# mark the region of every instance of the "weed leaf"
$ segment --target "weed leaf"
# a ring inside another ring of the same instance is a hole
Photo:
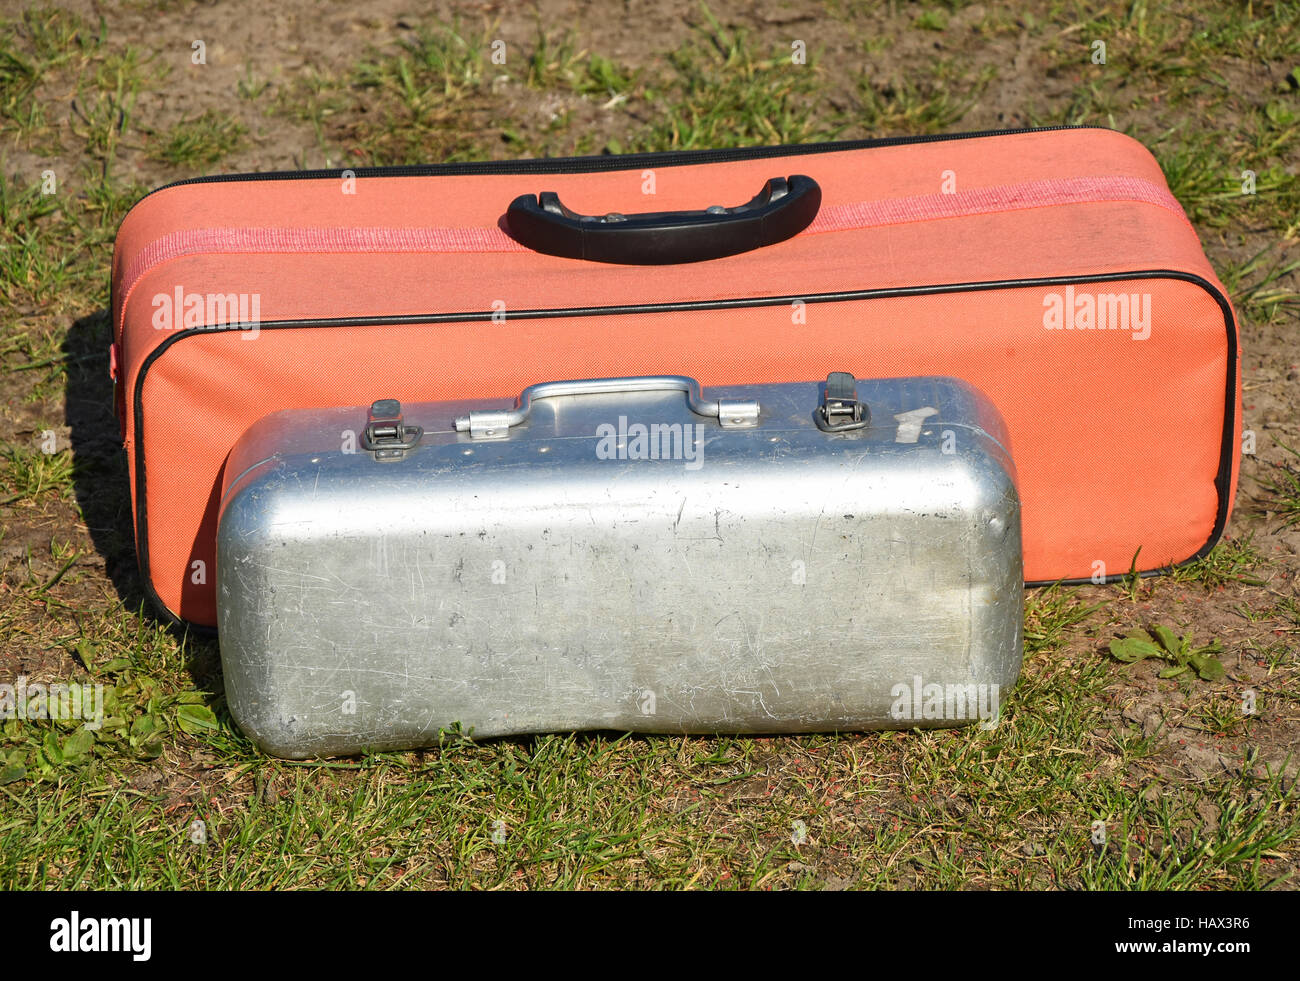
[[[181,707],[177,714],[177,719],[181,729],[190,734],[197,734],[207,730],[219,730],[219,724],[214,713],[204,705],[186,704]]]
[[[1133,632],[1126,638],[1111,641],[1109,646],[1112,654],[1116,659],[1126,663],[1134,663],[1150,657],[1164,657],[1164,654],[1145,632],[1139,630]]]

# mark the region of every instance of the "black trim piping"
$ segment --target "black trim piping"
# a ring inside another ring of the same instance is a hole
[[[1215,479],[1219,503],[1215,524],[1205,544],[1190,557],[1167,566],[1139,573],[1143,577],[1162,575],[1203,558],[1218,543],[1227,522],[1235,432],[1236,377],[1238,350],[1236,325],[1228,299],[1210,282],[1197,275],[1180,271],[1159,269],[1067,277],[1046,277],[982,282],[842,291],[809,295],[792,295],[574,308],[547,308],[504,313],[506,319],[520,320],[732,309],[787,305],[798,299],[806,303],[837,302],[870,299],[1144,279],[1174,279],[1200,286],[1216,301],[1223,313],[1228,344],[1225,419],[1219,466]],[[163,341],[147,357],[137,373],[133,397],[135,451],[137,551],[143,589],[164,621],[204,633],[215,632],[215,628],[182,620],[162,602],[153,587],[149,573],[145,467],[143,431],[143,387],[148,370],[170,346],[187,337],[244,329],[243,323],[182,330]],[[405,325],[491,321],[502,317],[502,311],[309,319],[261,322],[259,330]],[[1093,584],[1090,578],[1030,581],[1026,587]],[[1125,580],[1128,573],[1107,575],[1105,585]]]
[[[207,175],[179,180],[153,189],[139,200],[169,188],[203,183],[289,180],[340,179],[346,171],[359,178],[585,173],[636,169],[651,164],[659,166],[683,166],[824,153],[990,137],[1074,130],[1092,130],[1119,131],[1099,126],[1048,126],[1026,128],[820,142],[815,143],[583,156],[560,158],[536,158],[450,163]]]

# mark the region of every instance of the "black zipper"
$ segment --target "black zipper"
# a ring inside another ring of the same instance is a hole
[[[1111,130],[1107,127],[1089,126],[1048,126],[1018,129],[976,131],[951,134],[938,134],[739,148],[649,152],[645,153],[451,163],[248,173],[203,176],[179,180],[151,190],[145,197],[173,187],[205,183],[288,180],[339,179],[345,171],[359,177],[397,177],[581,173],[635,169],[652,163],[661,166],[677,166],[814,154],[873,148],[1069,130]]]

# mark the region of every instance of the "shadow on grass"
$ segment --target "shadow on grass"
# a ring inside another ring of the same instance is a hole
[[[109,375],[109,349],[111,342],[111,316],[105,308],[76,320],[69,328],[62,348],[66,377],[64,416],[74,457],[73,490],[96,551],[104,559],[106,572],[125,609],[142,610],[151,621],[166,623],[147,598],[142,586],[135,547],[128,463],[114,406],[114,384]],[[190,671],[197,686],[220,694],[219,658],[214,635],[190,632],[193,655]],[[184,626],[168,625],[178,638],[188,633]]]
[[[61,348],[66,371],[64,414],[74,458],[73,479],[74,493],[97,552],[105,561],[106,571],[118,595],[127,606],[135,608],[145,601],[136,563],[127,461],[113,407],[114,386],[109,374],[110,317],[107,310],[99,310],[72,323]]]

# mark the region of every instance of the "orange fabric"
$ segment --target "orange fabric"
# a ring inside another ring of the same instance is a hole
[[[1034,286],[732,309],[370,327],[322,327],[197,333],[178,340],[159,356],[144,376],[142,432],[126,417],[134,495],[139,488],[133,449],[142,438],[147,474],[148,572],[158,597],[171,613],[202,624],[214,624],[214,526],[224,461],[238,436],[259,416],[280,408],[367,404],[380,397],[417,400],[512,397],[530,383],[563,378],[655,373],[692,374],[705,385],[818,379],[837,369],[865,377],[943,373],[965,378],[989,393],[1008,421],[1023,499],[1026,578],[1048,580],[1124,572],[1139,545],[1141,569],[1187,559],[1206,543],[1216,522],[1230,339],[1216,299],[1200,284],[1169,277],[1074,284],[1076,293],[1150,295],[1150,336],[1136,340],[1132,330],[1049,330],[1044,326],[1045,296],[1066,286]],[[1111,132],[1084,129],[656,169],[656,196],[642,199],[643,169],[581,174],[360,179],[350,197],[335,179],[195,184],[169,189],[146,198],[123,222],[114,259],[119,368],[129,411],[142,363],[175,329],[153,327],[153,296],[175,293],[258,293],[261,321],[491,311],[498,300],[509,311],[834,293],[841,291],[1168,270],[1200,277],[1222,292],[1189,224],[1166,209],[1138,201],[1073,204],[804,235],[753,253],[680,267],[614,266],[522,253],[202,254],[176,257],[146,270],[125,297],[117,292],[123,272],[148,244],[181,229],[249,227],[495,227],[510,200],[520,193],[556,190],[569,207],[590,213],[685,209],[744,201],[770,176],[806,173],[822,184],[823,206],[935,193],[949,170],[963,189],[1060,178],[1123,175],[1164,184],[1156,163],[1140,144]],[[1239,446],[1240,395],[1231,422]]]

